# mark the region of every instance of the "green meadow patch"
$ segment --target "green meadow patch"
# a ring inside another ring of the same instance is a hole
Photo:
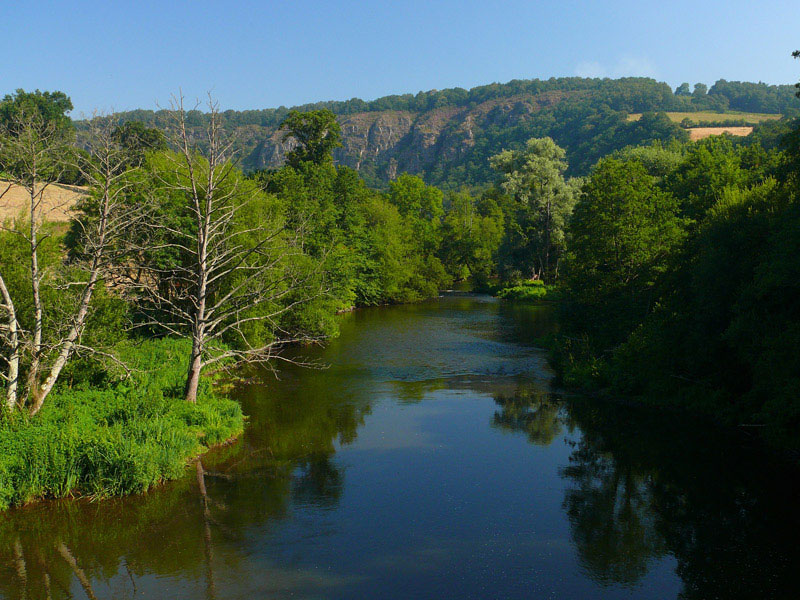
[[[40,413],[30,419],[18,414],[0,416],[0,510],[40,499],[73,496],[105,497],[143,492],[163,481],[181,477],[189,461],[209,448],[239,435],[243,429],[244,417],[237,402],[214,395],[207,380],[195,405],[185,402],[181,395],[187,349],[185,340],[161,339],[123,348],[123,354],[136,371],[131,379],[109,385],[104,389],[60,389],[51,396]]]

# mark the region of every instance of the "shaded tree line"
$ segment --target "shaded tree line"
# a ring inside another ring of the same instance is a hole
[[[799,210],[800,122],[794,121],[780,138],[778,146],[767,150],[756,141],[743,145],[725,137],[711,138],[682,149],[657,147],[622,152],[599,161],[588,177],[568,227],[564,285],[564,334],[556,343],[555,358],[565,381],[704,411],[730,423],[756,427],[780,445],[796,449],[800,415],[800,367],[796,351],[800,324],[798,276]]]

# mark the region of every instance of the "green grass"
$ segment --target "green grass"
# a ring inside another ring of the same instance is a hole
[[[498,297],[502,299],[522,301],[533,301],[545,299],[552,290],[551,286],[546,286],[542,280],[534,280],[524,282],[517,285],[501,288],[494,294]]]
[[[237,402],[213,395],[206,380],[196,405],[186,403],[181,397],[184,361],[188,348],[183,340],[149,340],[138,346],[130,345],[122,350],[127,360],[138,369],[133,379],[101,389],[59,389],[51,395],[38,415],[32,419],[7,414],[0,418],[0,509],[28,503],[37,499],[84,495],[103,497],[143,492],[163,481],[180,477],[184,473],[188,461],[212,446],[241,434],[244,418]]]

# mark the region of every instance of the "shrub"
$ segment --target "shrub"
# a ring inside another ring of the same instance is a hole
[[[545,285],[542,280],[533,280],[524,282],[518,285],[502,288],[496,293],[497,297],[504,299],[526,301],[531,301],[544,299],[548,295],[548,291],[552,291],[550,287]]]

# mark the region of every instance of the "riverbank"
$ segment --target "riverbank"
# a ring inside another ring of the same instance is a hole
[[[239,436],[244,428],[244,417],[238,402],[215,395],[207,378],[203,381],[197,404],[185,403],[181,394],[185,368],[186,340],[162,339],[130,344],[120,350],[134,373],[129,379],[59,388],[35,417],[28,419],[20,415],[0,417],[0,510],[44,499],[81,496],[104,497],[141,493],[164,481],[176,479],[183,475],[189,462],[212,447]]]

